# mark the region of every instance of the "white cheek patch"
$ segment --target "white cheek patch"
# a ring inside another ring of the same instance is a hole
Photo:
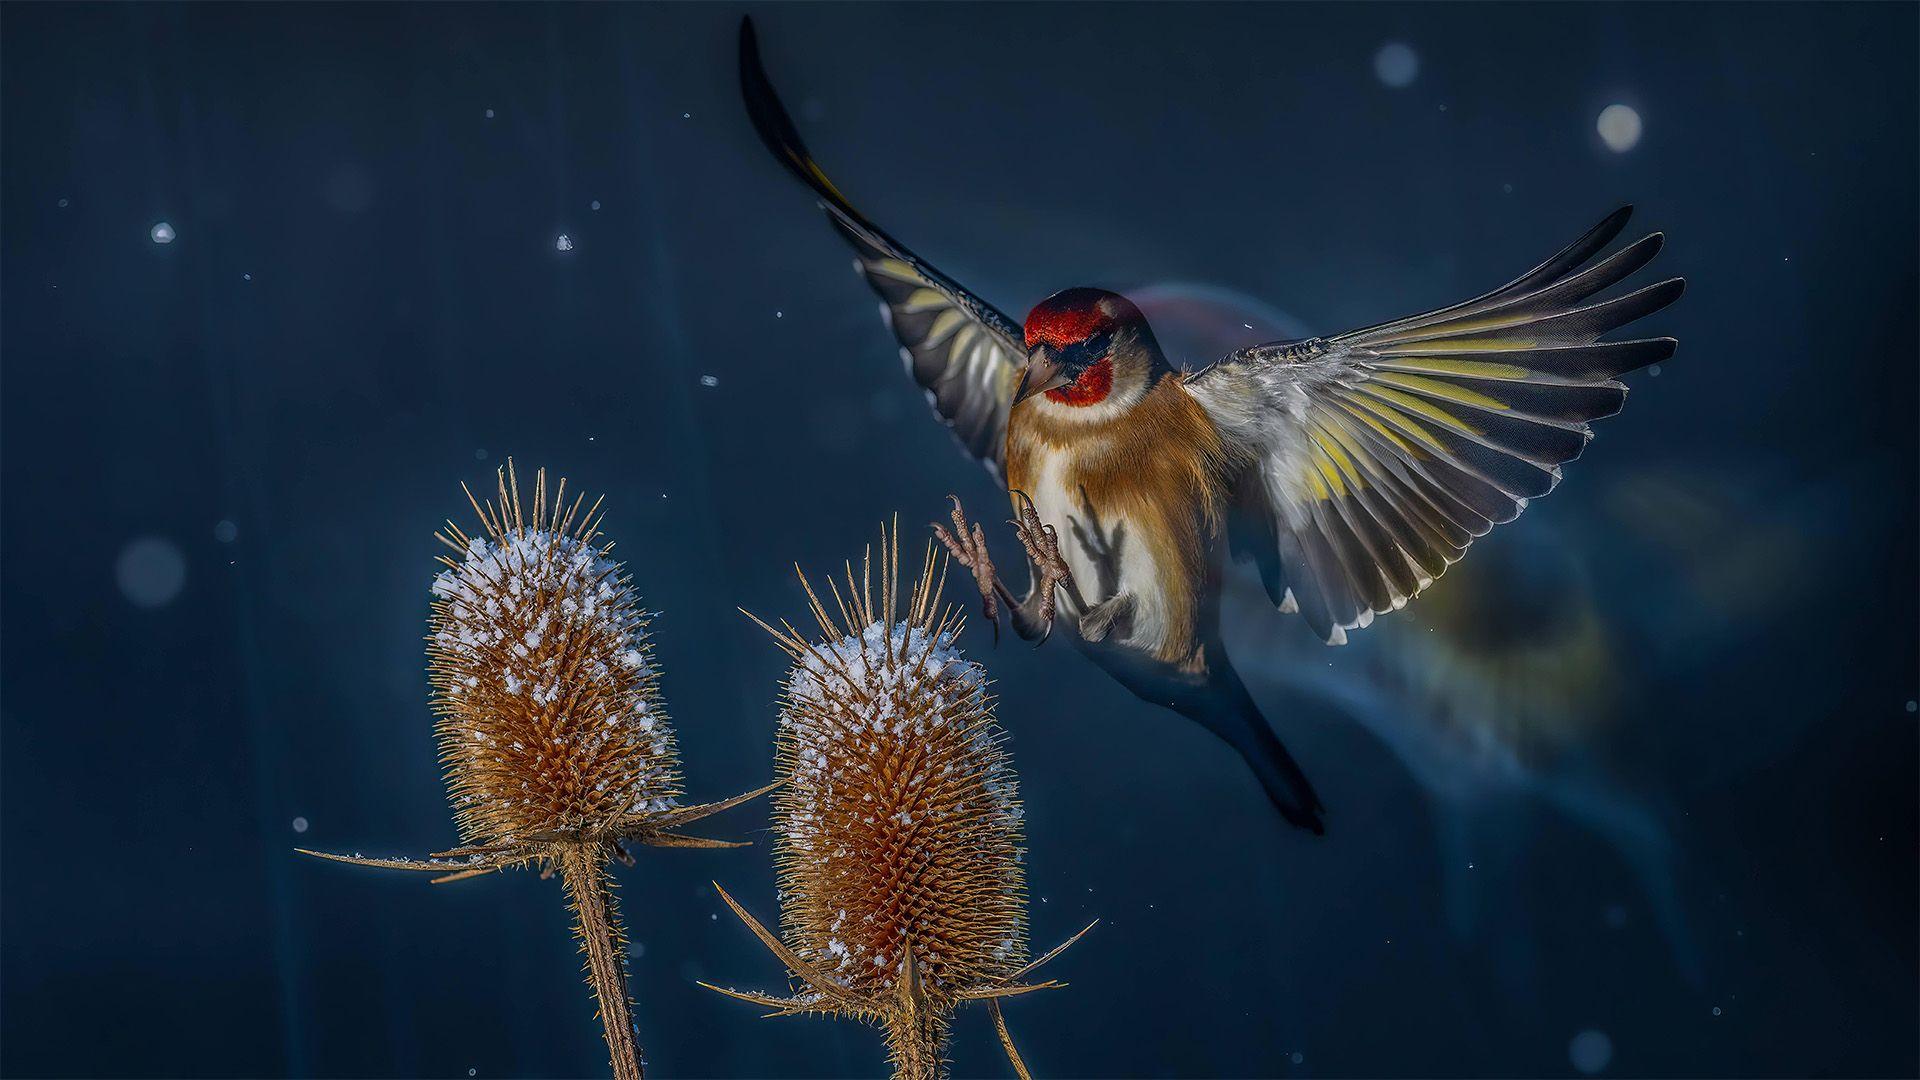
[[[1059,402],[1042,394],[1029,399],[1033,406],[1050,421],[1066,424],[1095,425],[1110,422],[1119,418],[1135,404],[1141,395],[1137,389],[1130,393],[1115,390],[1100,402],[1089,405],[1071,405]]]
[[[1134,371],[1132,363],[1117,364],[1113,384],[1106,397],[1096,403],[1077,405],[1060,402],[1043,393],[1028,399],[1048,421],[1064,424],[1099,425],[1119,419],[1144,397],[1148,388],[1145,378]]]

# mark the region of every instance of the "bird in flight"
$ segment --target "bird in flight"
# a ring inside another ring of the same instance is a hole
[[[1219,634],[1219,602],[1228,554],[1257,565],[1270,600],[1332,645],[1422,593],[1477,539],[1553,489],[1592,436],[1589,422],[1619,412],[1627,390],[1616,377],[1672,356],[1674,338],[1599,341],[1602,336],[1671,304],[1685,288],[1678,277],[1599,301],[1593,298],[1646,266],[1664,243],[1657,232],[1605,254],[1631,213],[1622,207],[1537,268],[1474,300],[1332,336],[1250,346],[1193,371],[1172,363],[1137,307],[1118,293],[1081,286],[1045,297],[1020,325],[915,255],[856,209],[814,161],[769,82],[750,19],[739,34],[741,87],[751,122],[774,157],[812,190],[877,296],[906,368],[967,452],[1008,486],[1031,585],[1017,598],[992,566],[983,532],[954,499],[953,529],[934,528],[955,559],[974,573],[995,630],[1000,606],[1023,639],[1044,641],[1058,623],[1091,659],[1139,697],[1198,721],[1241,753],[1283,818],[1322,833],[1324,806],[1235,673]]]

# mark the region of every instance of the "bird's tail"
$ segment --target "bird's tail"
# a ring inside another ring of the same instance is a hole
[[[1271,728],[1238,675],[1223,655],[1208,682],[1208,691],[1173,703],[1175,709],[1219,736],[1241,755],[1260,783],[1277,810],[1289,823],[1319,835],[1324,834],[1324,807],[1306,775]]]

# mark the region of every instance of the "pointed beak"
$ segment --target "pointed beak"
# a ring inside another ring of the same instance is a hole
[[[1060,364],[1050,355],[1051,351],[1043,346],[1032,351],[1014,400],[1016,405],[1027,398],[1069,384],[1073,379]]]

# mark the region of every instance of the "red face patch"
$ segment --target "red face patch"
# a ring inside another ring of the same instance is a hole
[[[1097,296],[1084,298],[1068,296],[1055,296],[1035,307],[1030,313],[1024,327],[1027,348],[1044,343],[1057,349],[1087,340],[1110,321],[1109,316],[1100,309]]]
[[[1111,391],[1114,374],[1113,363],[1110,357],[1103,357],[1082,371],[1074,383],[1046,391],[1046,397],[1057,403],[1073,406],[1089,406],[1104,400]]]

